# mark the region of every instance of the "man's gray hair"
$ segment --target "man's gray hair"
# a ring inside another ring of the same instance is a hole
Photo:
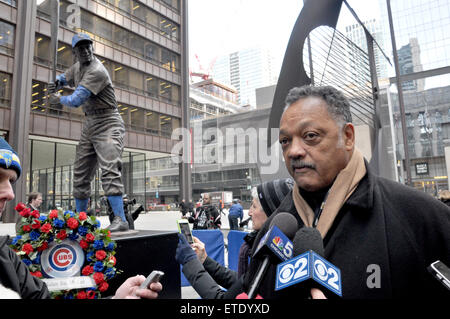
[[[345,97],[343,93],[333,87],[329,86],[316,86],[306,85],[299,87],[295,87],[290,90],[285,100],[286,107],[285,105],[284,111],[291,105],[299,100],[303,98],[312,97],[318,97],[324,100],[328,107],[328,111],[335,121],[343,125],[346,123],[352,123],[352,116],[350,110],[350,104],[346,97]]]

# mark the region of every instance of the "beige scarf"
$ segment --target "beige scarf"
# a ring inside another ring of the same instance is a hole
[[[339,211],[345,202],[357,187],[359,182],[366,174],[364,159],[361,152],[356,147],[348,164],[337,176],[328,194],[325,205],[317,225],[317,229],[321,234],[322,238],[325,237]],[[314,213],[310,207],[300,194],[299,188],[295,183],[292,194],[295,206],[299,215],[306,226],[311,227],[315,217]]]

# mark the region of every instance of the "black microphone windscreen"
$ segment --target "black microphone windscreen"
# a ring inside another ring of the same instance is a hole
[[[298,229],[298,223],[296,219],[293,215],[289,213],[282,212],[275,215],[273,219],[270,224],[270,227],[274,225],[278,227],[289,239],[293,238]]]
[[[323,257],[324,255],[324,250],[323,241],[320,232],[315,228],[305,226],[299,229],[295,234],[293,241],[293,256],[297,256],[306,252],[307,251],[312,250],[319,255]]]

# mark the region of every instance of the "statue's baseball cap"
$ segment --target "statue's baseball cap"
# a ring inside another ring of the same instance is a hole
[[[1,138],[0,139],[0,167],[7,169],[12,169],[16,171],[18,178],[21,174],[21,170],[22,171],[19,157],[15,150],[7,143],[5,139]]]
[[[75,48],[77,44],[83,41],[87,41],[91,43],[92,44],[93,42],[91,38],[88,34],[84,33],[78,33],[74,35],[72,39],[72,48]]]

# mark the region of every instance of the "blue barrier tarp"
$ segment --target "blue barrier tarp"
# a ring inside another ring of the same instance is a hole
[[[243,238],[247,235],[247,232],[232,230],[228,233],[227,239],[228,241],[228,268],[233,270],[236,271],[238,270],[239,252],[241,246],[244,242]]]
[[[224,265],[224,240],[222,232],[217,229],[215,230],[192,230],[192,234],[199,239],[204,243],[207,255],[218,262],[222,265]],[[190,286],[190,284],[182,272],[181,269],[182,269],[180,265],[181,276],[181,286]]]

